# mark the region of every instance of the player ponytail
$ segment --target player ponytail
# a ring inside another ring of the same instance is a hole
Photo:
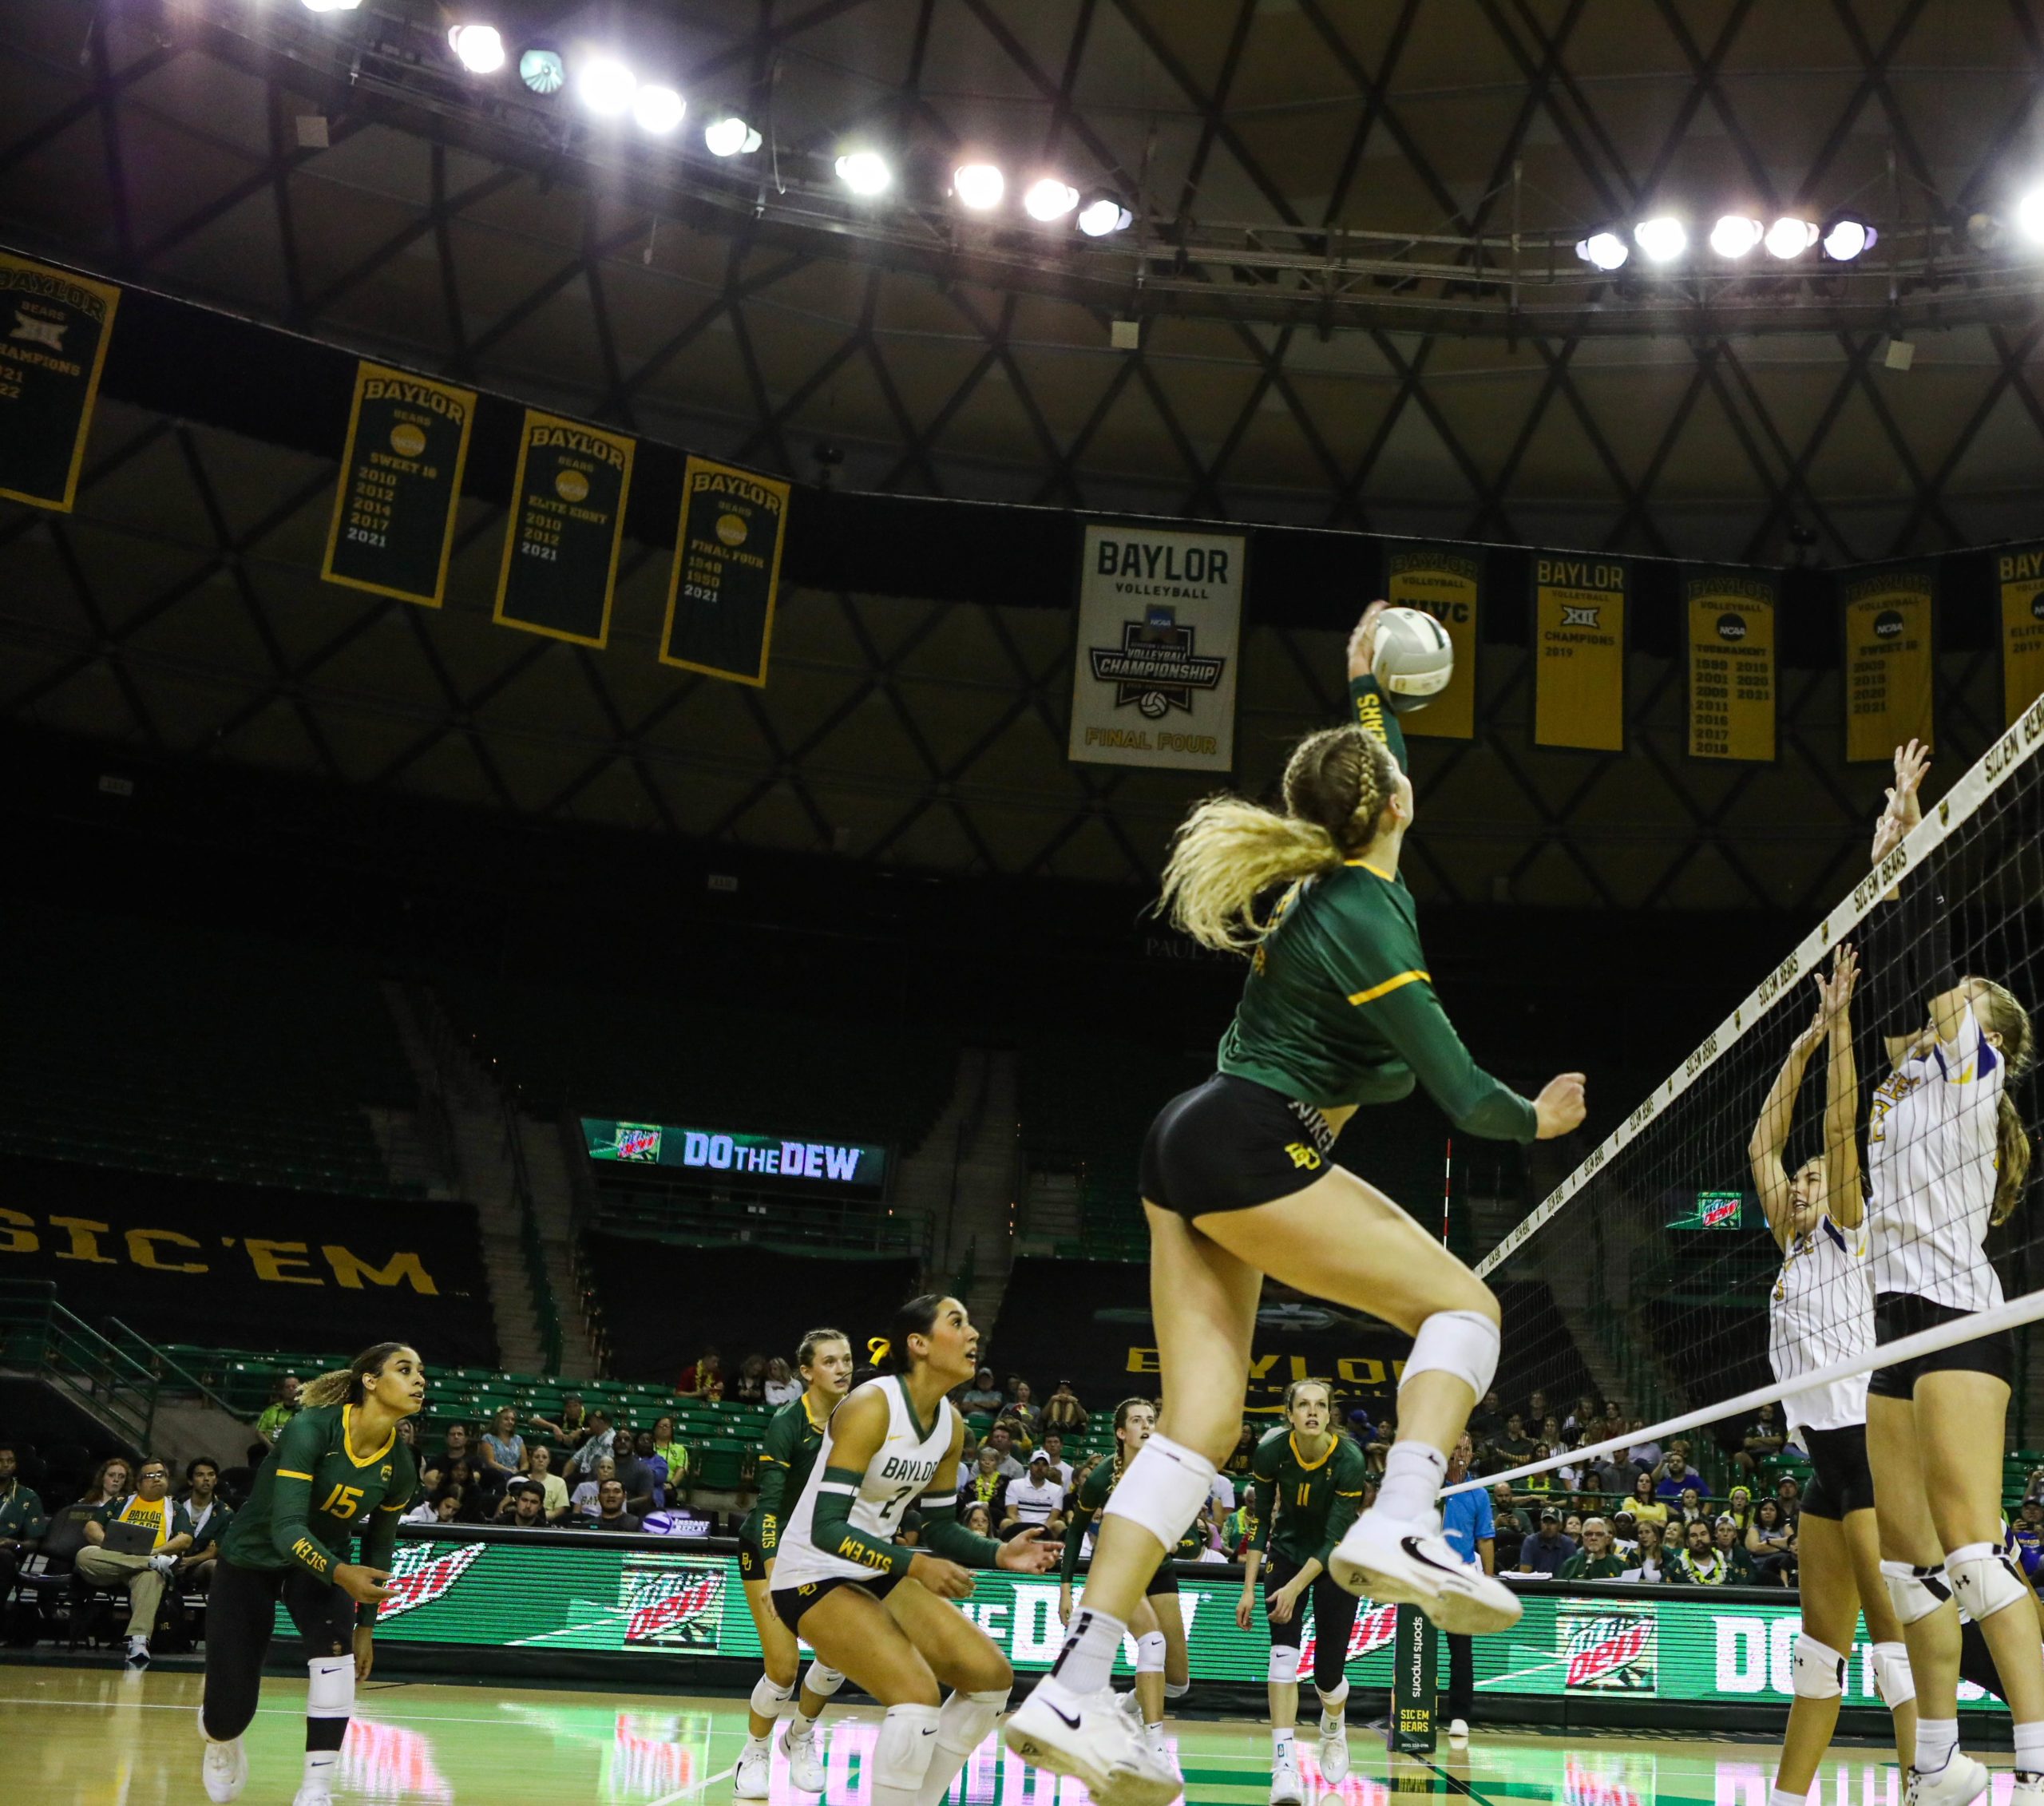
[[[1155,1412],[1155,1407],[1151,1399],[1135,1395],[1123,1400],[1116,1406],[1112,1420],[1115,1435],[1111,1471],[1117,1483],[1126,1466],[1126,1444],[1119,1433],[1125,1427],[1130,1413],[1138,1407]]]
[[[379,1374],[390,1357],[410,1346],[401,1342],[384,1342],[363,1350],[347,1367],[323,1374],[300,1388],[301,1406],[314,1408],[339,1404],[361,1404],[366,1394],[366,1380]]]
[[[2037,1061],[2036,1030],[2028,1012],[2010,991],[1997,982],[1971,976],[1962,981],[1982,1030],[1998,1036],[2006,1078],[1998,1103],[1996,1182],[1991,1214],[1991,1222],[1998,1226],[2012,1215],[2020,1202],[2031,1164],[2032,1146],[2019,1110],[2010,1092],[2012,1083],[2028,1072]]]
[[[1395,789],[1396,766],[1385,745],[1357,726],[1321,731],[1300,742],[1283,775],[1284,813],[1230,795],[1212,796],[1197,805],[1175,834],[1157,908],[1190,937],[1218,950],[1249,953],[1268,929],[1250,914],[1255,899],[1273,888],[1333,870],[1374,838]]]
[[[881,1372],[906,1376],[913,1364],[908,1344],[910,1336],[928,1336],[949,1294],[924,1293],[911,1297],[897,1308],[893,1317],[887,1339],[869,1345],[876,1367]]]

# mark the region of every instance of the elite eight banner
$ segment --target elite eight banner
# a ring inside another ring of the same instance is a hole
[[[1096,522],[1087,525],[1083,541],[1068,758],[1075,762],[1226,772],[1231,769],[1241,616],[1247,546],[1246,535],[1157,529],[1144,525]]]

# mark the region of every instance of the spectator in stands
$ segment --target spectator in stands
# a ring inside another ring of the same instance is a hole
[[[1630,1509],[1622,1508],[1614,1513],[1610,1521],[1613,1551],[1625,1559],[1629,1566],[1636,1562],[1638,1548],[1636,1519]]]
[[[234,1514],[217,1496],[219,1474],[216,1463],[201,1455],[187,1463],[187,1493],[175,1503],[171,1533],[188,1539],[177,1561],[176,1576],[184,1589],[204,1593],[209,1589],[215,1570],[219,1539]]]
[[[1783,1570],[1792,1562],[1791,1530],[1778,1502],[1772,1498],[1762,1498],[1745,1532],[1745,1548],[1758,1582],[1765,1584],[1784,1584]]]
[[[117,1456],[101,1461],[79,1503],[98,1508],[128,1493],[130,1469],[126,1459]]]
[[[1001,1471],[1001,1455],[990,1441],[980,1446],[974,1468],[968,1474],[961,1490],[961,1500],[986,1505],[990,1511],[996,1507],[1006,1479]]]
[[[1000,1475],[1004,1479],[1020,1479],[1027,1470],[1016,1457],[1013,1446],[1013,1433],[1010,1424],[1004,1420],[996,1424],[988,1436],[986,1446],[995,1451],[997,1459],[996,1463]]]
[[[1643,1435],[1646,1427],[1643,1419],[1634,1417],[1629,1425],[1627,1433],[1635,1439],[1626,1450],[1626,1459],[1644,1471],[1649,1471],[1658,1465],[1662,1457],[1662,1451],[1659,1443],[1648,1439]]]
[[[481,1471],[501,1485],[525,1469],[527,1463],[525,1440],[517,1433],[515,1411],[505,1405],[495,1412],[491,1428],[482,1435],[479,1452]]]
[[[766,1404],[766,1362],[765,1356],[756,1353],[744,1357],[729,1393],[735,1402],[748,1405],[761,1405]]]
[[[549,1435],[562,1452],[563,1461],[578,1449],[588,1432],[586,1413],[580,1393],[572,1392],[564,1394],[560,1421],[556,1422],[536,1415],[530,1419],[532,1427]]]
[[[700,1402],[711,1406],[720,1405],[724,1397],[726,1384],[723,1376],[719,1373],[711,1372],[703,1377]]]
[[[1051,1397],[1047,1400],[1040,1416],[1039,1428],[1044,1432],[1056,1431],[1064,1434],[1083,1434],[1091,1417],[1077,1397],[1072,1380],[1060,1378]]]
[[[1700,1479],[1689,1467],[1686,1458],[1678,1448],[1670,1448],[1658,1470],[1660,1478],[1654,1490],[1657,1496],[1670,1501],[1680,1501],[1685,1491],[1698,1488]]]
[[[1563,1420],[1561,1429],[1573,1447],[1595,1439],[1592,1433],[1601,1416],[1593,1396],[1579,1395],[1574,1407]]]
[[[992,1368],[984,1367],[979,1369],[972,1384],[962,1392],[958,1401],[962,1410],[968,1412],[997,1412],[1006,1401],[995,1384]]]
[[[664,1415],[656,1419],[652,1432],[654,1451],[667,1465],[668,1486],[671,1491],[679,1492],[690,1465],[687,1449],[677,1440],[675,1418]]]
[[[633,1452],[639,1466],[648,1477],[652,1511],[664,1510],[667,1496],[668,1467],[666,1460],[657,1453],[653,1432],[641,1430],[635,1438]]]
[[[714,1345],[707,1345],[695,1361],[683,1369],[675,1388],[678,1396],[700,1398],[705,1396],[706,1382],[713,1376],[721,1379],[722,1374],[720,1354]]]
[[[1051,1535],[1061,1535],[1064,1526],[1062,1511],[1064,1498],[1064,1486],[1051,1468],[1047,1453],[1040,1448],[1032,1454],[1027,1474],[1021,1479],[1009,1481],[1003,1495],[1000,1530],[1004,1536],[1014,1524],[1040,1527]]]
[[[135,1492],[107,1502],[84,1527],[87,1545],[76,1557],[75,1570],[89,1582],[128,1590],[131,1607],[127,1645],[127,1666],[146,1668],[150,1660],[149,1643],[166,1580],[175,1572],[177,1555],[188,1546],[188,1539],[172,1534],[172,1506],[168,1498],[168,1471],[164,1462],[149,1457],[137,1467]],[[105,1547],[109,1525],[139,1526],[148,1544],[147,1551],[125,1552]]]
[[[1543,1470],[1526,1476],[1519,1483],[1520,1494],[1536,1504],[1554,1493],[1557,1483],[1552,1470]],[[1529,1452],[1527,1460],[1538,1462],[1547,1459],[1551,1452],[1545,1443],[1535,1443]]]
[[[521,1477],[510,1481],[493,1521],[512,1527],[537,1530],[547,1527],[544,1489],[530,1478]]]
[[[1472,1412],[1468,1425],[1473,1447],[1485,1443],[1495,1443],[1498,1436],[1502,1433],[1506,1420],[1499,1392],[1494,1387],[1487,1392]]]
[[[1634,1565],[1638,1569],[1638,1578],[1642,1583],[1658,1584],[1666,1580],[1668,1558],[1665,1547],[1662,1525],[1657,1522],[1642,1521],[1638,1525],[1638,1547]]]
[[[1049,1430],[1044,1435],[1040,1452],[1048,1458],[1052,1472],[1060,1485],[1068,1491],[1073,1484],[1073,1470],[1070,1463],[1063,1459],[1063,1437],[1056,1430]]]
[[[1712,1524],[1703,1519],[1686,1523],[1682,1530],[1684,1543],[1669,1566],[1668,1578],[1672,1583],[1717,1586],[1727,1583],[1729,1565],[1716,1545]]]
[[[620,1425],[616,1436],[613,1459],[613,1473],[625,1489],[627,1511],[642,1516],[656,1508],[653,1501],[654,1473],[638,1457],[636,1437],[628,1425]]]
[[[1545,1392],[1536,1388],[1529,1395],[1523,1415],[1529,1426],[1539,1424],[1548,1414],[1549,1408]]]
[[[1225,1464],[1225,1471],[1241,1486],[1245,1485],[1252,1469],[1258,1436],[1257,1426],[1245,1422],[1238,1436],[1238,1442]]]
[[[1786,1442],[1785,1430],[1777,1419],[1775,1405],[1770,1401],[1760,1405],[1744,1432],[1741,1448],[1734,1453],[1733,1459],[1742,1474],[1753,1475],[1761,1463],[1780,1454]]]
[[[468,1488],[455,1483],[441,1492],[434,1501],[434,1522],[441,1524],[450,1524],[471,1520]]]
[[[768,1360],[764,1388],[764,1399],[767,1405],[776,1409],[790,1403],[801,1396],[804,1389],[800,1381],[793,1376],[789,1363],[777,1355]]]
[[[1629,1493],[1634,1470],[1615,1452],[1598,1457],[1586,1467],[1585,1477],[1600,1493],[1614,1497],[1623,1496]]]
[[[419,1447],[418,1423],[414,1417],[407,1417],[399,1420],[395,1432],[398,1440],[417,1455]]]
[[[608,1412],[600,1408],[588,1413],[586,1434],[570,1464],[568,1477],[589,1478],[594,1475],[598,1461],[614,1456],[616,1436]]]
[[[592,1519],[600,1511],[600,1490],[604,1483],[616,1479],[615,1462],[611,1455],[604,1455],[596,1459],[591,1478],[583,1480],[575,1487],[570,1499],[576,1517],[584,1520]]]
[[[468,1461],[473,1466],[475,1454],[471,1446],[469,1428],[466,1423],[457,1420],[450,1423],[446,1428],[438,1464],[444,1469],[457,1460]]]
[[[1778,1476],[1777,1482],[1776,1499],[1792,1531],[1795,1529],[1800,1509],[1800,1484],[1793,1475],[1785,1473]]]
[[[1546,1444],[1552,1453],[1561,1453],[1572,1445],[1563,1436],[1560,1424],[1555,1416],[1551,1413],[1540,1420],[1536,1440]]]
[[[1242,1493],[1242,1503],[1226,1518],[1221,1527],[1222,1548],[1229,1560],[1245,1561],[1247,1551],[1254,1541],[1258,1523],[1253,1506],[1254,1493],[1246,1487]]]
[[[256,1420],[256,1433],[267,1448],[273,1447],[279,1435],[299,1409],[299,1396],[300,1382],[295,1375],[287,1373],[278,1375],[272,1383],[269,1404]]]
[[[1753,1521],[1753,1513],[1751,1490],[1743,1486],[1736,1486],[1731,1489],[1727,1510],[1734,1520],[1742,1542],[1746,1531]]]
[[[1491,1488],[1495,1540],[1499,1547],[1515,1553],[1527,1535],[1533,1533],[1534,1526],[1527,1514],[1516,1503],[1509,1483],[1501,1482]]]
[[[1578,1543],[1579,1553],[1584,1515],[1573,1509],[1564,1509],[1563,1515],[1563,1534]]]
[[[2034,1574],[2044,1560],[2044,1500],[2026,1496],[2010,1529],[2018,1560],[2026,1574]]]
[[[960,1520],[966,1529],[981,1536],[991,1537],[993,1534],[989,1507],[984,1502],[975,1500],[965,1508]]]
[[[1708,1523],[1712,1522],[1713,1516],[1704,1503],[1700,1488],[1693,1483],[1685,1486],[1681,1494],[1678,1510],[1671,1510],[1671,1519],[1678,1515],[1684,1525],[1701,1521]]]
[[[599,1497],[599,1510],[591,1525],[591,1528],[612,1532],[636,1533],[644,1528],[641,1518],[626,1511],[624,1487],[614,1476],[601,1480]]]
[[[47,1516],[38,1493],[19,1479],[17,1470],[17,1453],[13,1444],[0,1441],[0,1602],[10,1597],[20,1566],[34,1551],[47,1527]]]
[[[1606,1401],[1601,1424],[1598,1427],[1595,1440],[1601,1441],[1614,1441],[1626,1435],[1626,1428],[1618,1403],[1614,1400]],[[1624,1453],[1622,1450],[1615,1452],[1622,1459]]]
[[[1632,1496],[1629,1507],[1638,1527],[1651,1523],[1658,1528],[1666,1526],[1670,1514],[1669,1504],[1658,1495],[1653,1475],[1645,1470],[1637,1470],[1634,1479]]]
[[[1522,1574],[1539,1574],[1555,1578],[1578,1548],[1576,1543],[1563,1534],[1560,1515],[1551,1506],[1541,1511],[1539,1530],[1522,1542],[1516,1571]]]
[[[565,1480],[552,1471],[552,1451],[542,1444],[530,1449],[528,1479],[539,1486],[544,1502],[543,1515],[547,1523],[557,1523],[565,1518],[570,1508],[570,1499]]]
[[[1525,1434],[1524,1420],[1519,1413],[1513,1412],[1507,1416],[1503,1433],[1493,1444],[1515,1466],[1531,1458],[1534,1442]]]
[[[1606,1580],[1618,1578],[1625,1570],[1625,1562],[1614,1547],[1610,1527],[1602,1517],[1592,1516],[1583,1523],[1581,1547],[1563,1565],[1559,1578],[1568,1580]]]
[[[1757,1585],[1757,1577],[1753,1564],[1743,1543],[1740,1527],[1729,1512],[1719,1515],[1712,1527],[1713,1545],[1727,1566],[1725,1585]]]
[[[438,1492],[428,1493],[422,1491],[414,1505],[404,1513],[400,1521],[404,1523],[430,1525],[442,1521],[442,1506],[449,1503],[449,1499]],[[450,1504],[447,1515],[449,1520],[452,1519],[453,1507]]]

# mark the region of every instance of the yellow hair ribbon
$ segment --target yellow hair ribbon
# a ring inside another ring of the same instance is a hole
[[[891,1352],[891,1343],[887,1337],[873,1337],[869,1339],[868,1345],[869,1359],[874,1365],[877,1366],[885,1360]]]

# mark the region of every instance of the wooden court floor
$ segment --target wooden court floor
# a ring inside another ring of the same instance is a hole
[[[468,1806],[731,1806],[731,1770],[744,1735],[743,1701],[398,1681],[366,1688],[343,1753],[337,1803],[461,1802]],[[1773,1750],[1764,1743],[1671,1737],[1480,1733],[1466,1751],[1443,1749],[1431,1760],[1388,1757],[1380,1741],[1359,1726],[1353,1730],[1353,1772],[1337,1790],[1321,1787],[1305,1743],[1309,1796],[1349,1806],[1386,1806],[1402,1796],[1465,1797],[1485,1806],[1551,1800],[1580,1806],[1765,1806]],[[25,1806],[202,1806],[196,1673],[0,1665],[0,1803]],[[1269,1732],[1258,1723],[1189,1719],[1171,1724],[1190,1806],[1267,1806]],[[272,1678],[250,1736],[248,1806],[289,1806],[301,1768],[303,1682]],[[1084,1790],[1024,1766],[988,1740],[952,1794],[953,1806],[1087,1806]],[[1899,1806],[1901,1789],[1891,1753],[1858,1747],[1835,1752],[1812,1796],[1817,1806]],[[870,1751],[878,1717],[872,1709],[842,1708],[830,1714],[829,1780],[823,1806],[866,1806],[862,1759]],[[812,1796],[792,1793],[777,1755],[771,1806],[813,1806]],[[2013,1780],[2006,1753],[1996,1755],[1993,1806],[2006,1806]]]

